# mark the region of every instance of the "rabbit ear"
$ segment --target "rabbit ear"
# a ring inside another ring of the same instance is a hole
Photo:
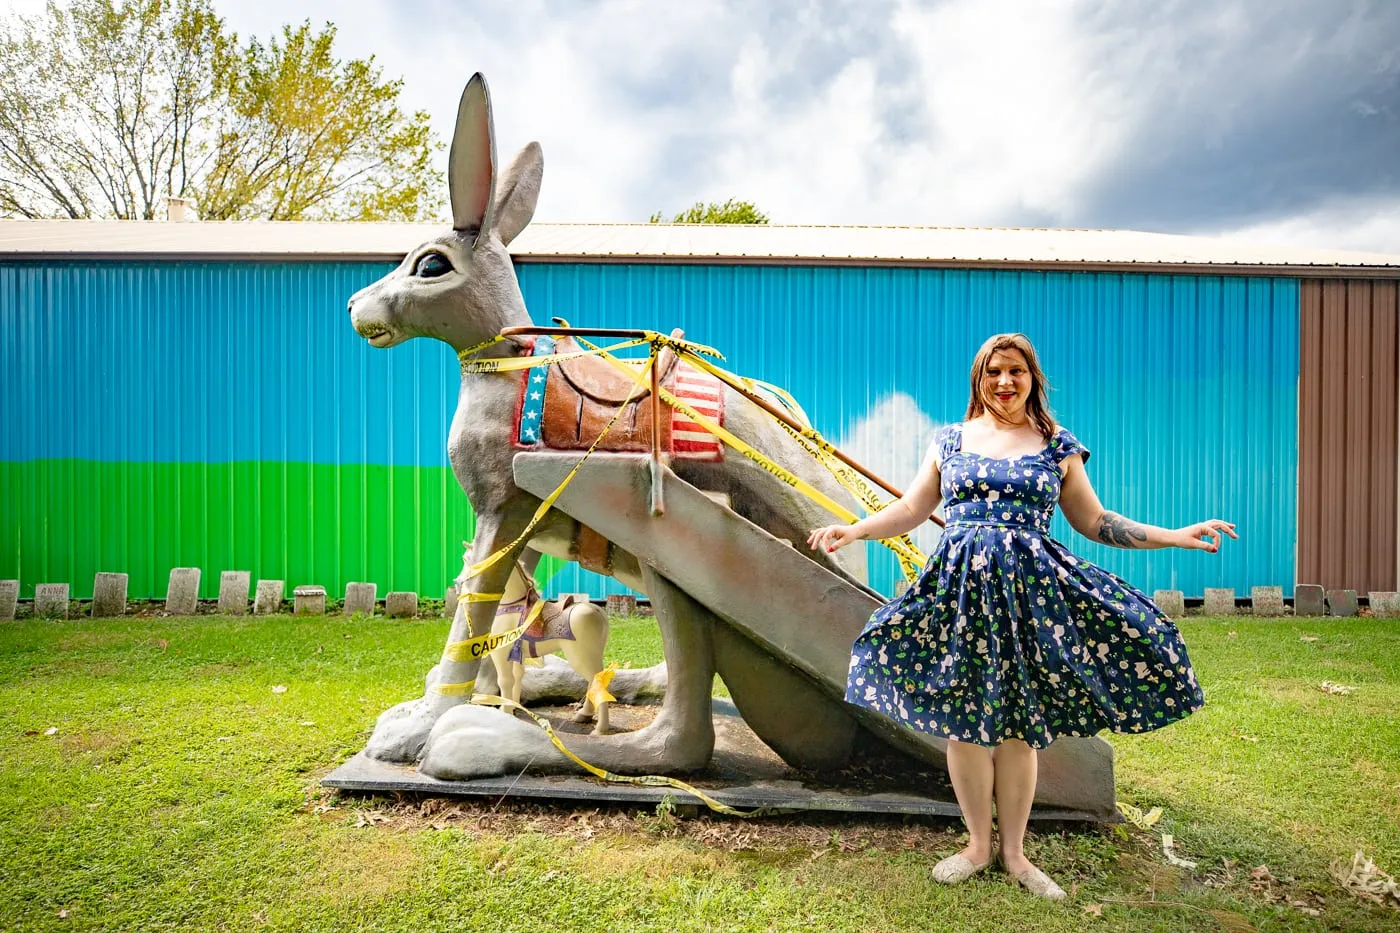
[[[502,175],[498,198],[493,213],[499,237],[503,244],[508,245],[531,220],[538,200],[543,171],[542,152],[539,142],[531,142],[517,155]]]
[[[461,98],[455,130],[449,153],[448,178],[454,229],[460,232],[471,231],[479,238],[482,232],[489,230],[492,222],[496,154],[489,92],[484,76],[478,72],[469,81]]]

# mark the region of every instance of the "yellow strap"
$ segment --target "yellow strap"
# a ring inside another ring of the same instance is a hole
[[[588,356],[606,354],[613,351],[627,349],[645,344],[645,339],[635,339],[603,348],[527,357],[511,357],[476,360],[464,360],[461,365],[463,373],[486,373],[519,371]]]
[[[434,684],[431,688],[432,692],[442,696],[451,697],[456,697],[471,696],[475,684],[475,680],[450,684]]]
[[[471,701],[475,704],[509,707],[524,713],[540,725],[556,748],[570,760],[595,776],[612,783],[623,783],[642,786],[665,786],[677,789],[696,797],[712,810],[735,817],[748,818],[782,812],[780,808],[760,808],[750,811],[741,811],[720,802],[693,785],[672,777],[657,775],[633,776],[620,775],[592,765],[581,758],[563,744],[549,721],[544,717],[524,707],[497,696],[478,695],[473,696]]]
[[[502,593],[470,593],[459,597],[459,601],[470,603],[498,601],[505,595]]]
[[[512,644],[517,641],[542,612],[546,601],[539,599],[519,626],[509,631],[498,633],[490,632],[461,641],[448,643],[444,649],[443,656],[444,660],[455,662],[479,660],[498,648]]]

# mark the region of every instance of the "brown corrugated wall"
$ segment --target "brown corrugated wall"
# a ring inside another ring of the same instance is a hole
[[[1400,317],[1400,282],[1381,280],[1303,280],[1300,298],[1299,465],[1297,583],[1318,583],[1330,588],[1354,588],[1360,593],[1397,590],[1397,436],[1400,432],[1400,377],[1397,321]]]

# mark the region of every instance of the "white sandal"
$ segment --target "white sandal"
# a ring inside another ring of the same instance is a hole
[[[932,876],[935,881],[946,884],[952,884],[964,882],[974,875],[986,869],[991,864],[992,859],[981,865],[977,865],[961,854],[955,854],[939,861],[932,870]]]
[[[1067,895],[1065,891],[1042,871],[1036,867],[1032,867],[1014,877],[1018,884],[1034,895],[1056,901],[1065,899]]]

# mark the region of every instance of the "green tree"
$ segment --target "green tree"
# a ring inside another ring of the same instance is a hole
[[[654,213],[649,219],[649,223],[733,224],[769,224],[769,217],[760,211],[752,202],[732,199],[721,204],[714,202],[697,202],[689,208],[675,215],[669,221],[663,218],[662,212]]]
[[[44,16],[11,18],[0,27],[0,213],[25,217],[154,219],[167,195],[194,199],[203,219],[346,220],[431,219],[442,207],[442,176],[431,164],[441,145],[431,133],[426,112],[406,114],[397,103],[403,82],[385,79],[373,59],[341,61],[334,54],[335,27],[289,26],[269,42],[240,42],[206,0],[74,0],[66,9],[51,0]]]

